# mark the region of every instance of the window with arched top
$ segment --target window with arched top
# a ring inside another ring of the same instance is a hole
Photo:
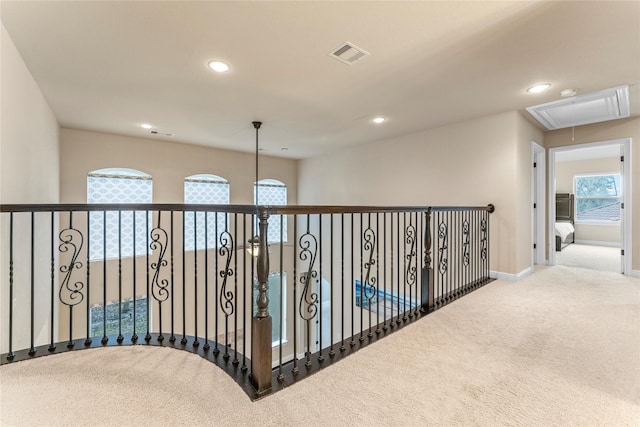
[[[203,249],[216,247],[220,235],[224,232],[228,219],[226,213],[202,212],[185,212],[184,221],[185,236],[184,243],[185,250]],[[230,198],[230,185],[226,179],[212,174],[199,174],[185,178],[184,185],[184,204],[202,204],[225,205],[229,204]]]
[[[145,215],[145,211],[124,211],[91,212],[89,216],[90,261],[147,254],[147,239],[148,231],[151,227],[151,212]],[[123,168],[109,168],[94,171],[89,173],[87,179],[87,204],[127,204],[152,203],[152,176],[138,170]]]
[[[258,205],[287,205],[287,186],[283,182],[272,179],[263,179],[254,184],[254,202]],[[282,233],[282,242],[287,242],[287,221],[285,216],[282,222],[282,231],[281,228],[281,215],[273,215],[269,217],[267,237],[268,242],[280,242]]]

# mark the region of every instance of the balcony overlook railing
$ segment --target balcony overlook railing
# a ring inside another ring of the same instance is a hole
[[[491,281],[489,274],[489,216],[494,207],[373,207],[125,204],[117,205],[0,205],[0,354],[2,364],[79,349],[137,344],[163,346],[194,352],[222,368],[254,399],[292,384]]]

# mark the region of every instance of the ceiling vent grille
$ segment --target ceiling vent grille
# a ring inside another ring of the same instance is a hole
[[[336,48],[327,55],[339,61],[348,65],[351,65],[370,55],[370,53],[360,48],[349,42],[345,42],[345,43]]]
[[[628,86],[621,86],[613,88],[551,102],[526,108],[527,111],[549,130],[552,130],[630,117]]]

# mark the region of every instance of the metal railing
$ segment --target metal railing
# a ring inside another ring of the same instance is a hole
[[[134,205],[0,205],[0,348],[2,364],[73,350],[107,346],[141,344],[171,347],[197,353],[229,373],[253,399],[294,383],[436,309],[489,282],[489,216],[494,206],[483,207],[397,207],[182,205],[139,204]]]

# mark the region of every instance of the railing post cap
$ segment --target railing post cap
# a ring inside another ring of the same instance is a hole
[[[490,214],[495,212],[495,206],[493,204],[489,204],[488,206],[489,210],[488,211]]]

